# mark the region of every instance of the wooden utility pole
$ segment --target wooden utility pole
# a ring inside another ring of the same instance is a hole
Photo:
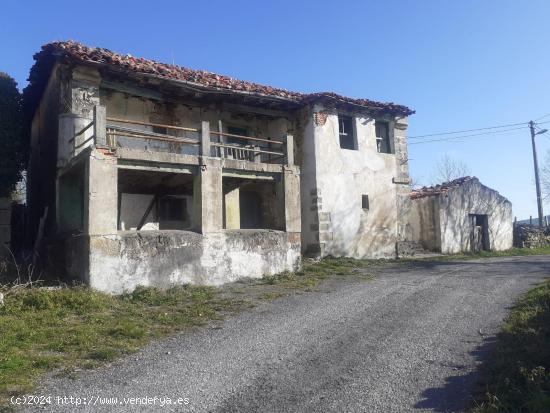
[[[536,134],[534,126],[535,126],[534,122],[530,120],[529,125],[531,135],[533,156],[534,164],[535,178],[537,198],[538,214],[538,219],[539,227],[543,227],[543,217],[544,219],[543,211],[541,191],[539,174],[537,154],[536,149],[535,138]]]

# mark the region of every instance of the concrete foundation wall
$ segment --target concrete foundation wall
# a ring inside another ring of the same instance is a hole
[[[463,251],[471,251],[470,236],[472,228],[469,214],[488,215],[488,224],[489,246],[491,250],[505,250],[511,248],[513,243],[513,225],[512,206],[510,202],[496,191],[483,185],[475,178],[458,187],[450,190],[446,196],[440,196],[441,251],[445,253],[457,253]]]
[[[218,285],[247,277],[258,278],[264,275],[272,275],[286,271],[295,271],[300,264],[300,234],[279,231],[257,230],[236,230],[202,235],[197,233],[185,231],[167,231],[121,232],[112,235],[94,236],[87,239],[89,245],[79,236],[79,242],[68,242],[71,246],[66,255],[68,261],[66,265],[72,276],[77,278],[88,273],[84,281],[97,290],[117,294],[127,291],[131,291],[138,286],[154,286],[162,288],[189,283],[207,285]]]

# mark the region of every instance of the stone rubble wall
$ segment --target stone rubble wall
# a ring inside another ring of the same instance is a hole
[[[522,248],[534,248],[543,246],[550,245],[550,227],[541,228],[537,226],[525,225],[514,225],[514,246]]]

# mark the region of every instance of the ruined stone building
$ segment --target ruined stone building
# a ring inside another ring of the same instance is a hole
[[[410,109],[400,105],[348,98],[331,93],[303,94],[237,80],[207,72],[187,69],[68,42],[58,42],[45,45],[36,57],[24,95],[27,110],[32,117],[31,157],[28,174],[29,227],[33,229],[30,239],[37,240],[70,276],[82,279],[99,290],[119,292],[141,285],[164,286],[185,283],[218,284],[244,277],[257,277],[298,268],[302,253],[319,256],[394,257],[398,243],[406,239],[410,230],[406,220],[409,200],[406,131]]]
[[[426,250],[441,252],[448,254],[463,252],[476,252],[484,250],[490,250],[497,251],[511,249],[513,240],[512,204],[496,191],[481,184],[476,177],[463,177],[437,186],[427,187],[412,191],[410,195],[412,202],[409,218],[411,229],[411,239],[420,243]]]

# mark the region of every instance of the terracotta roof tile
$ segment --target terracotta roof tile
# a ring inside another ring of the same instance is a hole
[[[42,93],[44,77],[51,68],[51,61],[57,57],[62,56],[82,63],[114,66],[120,69],[140,74],[149,74],[175,80],[189,82],[208,89],[227,90],[269,96],[293,101],[297,103],[307,103],[322,100],[330,100],[341,103],[365,107],[370,109],[408,116],[415,112],[405,106],[362,99],[357,99],[346,97],[329,92],[306,94],[240,80],[206,71],[187,68],[158,62],[142,58],[137,58],[130,55],[122,55],[103,48],[89,47],[73,41],[50,42],[43,46],[40,52],[34,55],[35,63],[31,70],[29,78],[29,85],[25,91],[26,98],[32,100]]]
[[[411,191],[410,196],[411,199],[416,199],[430,196],[434,196],[443,194],[447,194],[448,191],[452,189],[460,186],[468,182],[478,178],[466,176],[447,182],[433,186],[428,187],[424,187]]]

